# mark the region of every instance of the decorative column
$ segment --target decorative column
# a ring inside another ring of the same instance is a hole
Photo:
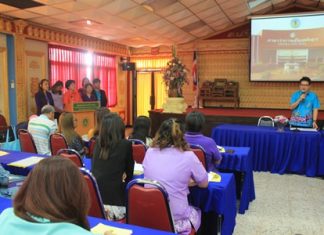
[[[17,106],[17,123],[24,121],[28,118],[26,116],[27,112],[27,87],[25,75],[26,75],[26,69],[25,46],[25,41],[24,30],[25,28],[28,24],[24,21],[20,20],[16,20],[15,22],[14,20],[14,25],[16,33],[14,34],[15,48],[16,62],[15,60],[16,72],[16,82]]]

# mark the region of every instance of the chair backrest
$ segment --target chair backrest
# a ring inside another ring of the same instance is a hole
[[[28,131],[24,129],[20,129],[18,132],[18,136],[20,144],[21,150],[22,152],[26,152],[35,153],[37,154],[37,149],[34,141],[32,136]]]
[[[76,150],[72,149],[60,149],[57,153],[57,155],[67,158],[74,162],[78,167],[84,167],[84,165],[82,159],[80,155]]]
[[[167,192],[163,186],[156,181],[149,180],[145,179],[135,179],[128,183],[127,188],[127,196],[126,217],[127,223],[130,224],[162,230],[171,232],[175,232],[174,227],[172,216],[169,205],[168,200],[168,196]]]
[[[206,170],[207,171],[208,171],[207,166],[206,158],[206,154],[204,148],[202,146],[193,144],[190,144],[191,152],[192,150],[201,162]]]
[[[89,157],[93,157],[93,154],[96,141],[96,137],[92,137],[89,141],[89,151],[88,155]]]
[[[143,141],[135,139],[127,139],[132,142],[132,152],[133,158],[136,163],[142,164],[143,160],[144,162],[145,152],[146,154],[147,147]]]
[[[269,126],[274,127],[274,121],[272,117],[268,116],[261,116],[258,121],[258,126]]]
[[[57,154],[60,149],[68,149],[68,145],[67,142],[65,138],[62,134],[58,133],[54,133],[50,135],[50,147],[52,156],[58,155]]]
[[[107,219],[106,218],[106,215],[103,204],[99,189],[97,184],[96,180],[90,172],[84,168],[80,168],[88,187],[91,201],[91,205],[88,214],[90,216]]]

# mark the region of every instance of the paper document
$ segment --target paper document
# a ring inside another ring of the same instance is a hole
[[[12,166],[24,168],[31,166],[36,164],[43,159],[44,159],[44,157],[32,156],[33,157],[29,157],[18,161],[13,162],[7,165]]]
[[[220,153],[225,153],[225,148],[221,146],[216,145],[218,146],[217,147]]]
[[[108,231],[109,232],[113,235],[131,235],[133,233],[132,230],[119,228],[111,226],[106,225],[101,223],[100,223],[91,229],[91,231],[92,233],[100,235],[104,235],[104,233]]]
[[[0,149],[0,156],[3,156],[8,154],[8,152],[2,151]]]
[[[214,172],[209,172],[208,175],[208,181],[211,182],[221,182],[221,176],[218,174]]]
[[[314,128],[309,128],[295,127],[290,127],[290,130],[307,131],[305,132],[317,132],[318,130]]]
[[[134,169],[134,175],[139,175],[143,174],[144,171],[143,168],[142,164],[139,164],[135,162]]]

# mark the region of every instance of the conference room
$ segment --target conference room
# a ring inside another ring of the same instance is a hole
[[[0,234],[45,234],[50,230],[54,234],[207,234],[237,235],[282,234],[324,234],[323,180],[324,174],[324,87],[324,16],[323,0],[73,0],[0,0]]]

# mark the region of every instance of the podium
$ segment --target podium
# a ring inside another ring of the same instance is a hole
[[[95,110],[96,110],[100,107],[100,103],[97,101],[93,102],[77,102],[72,104],[72,111],[75,117],[78,121],[77,122],[76,132],[81,136],[87,134],[90,129],[95,127],[96,121],[95,114]]]

